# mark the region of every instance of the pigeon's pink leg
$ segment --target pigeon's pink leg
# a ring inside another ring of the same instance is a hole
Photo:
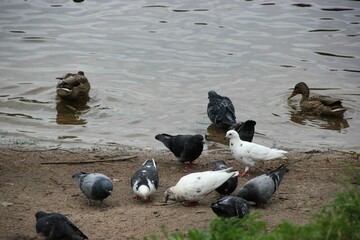
[[[141,200],[142,198],[140,196],[136,195],[132,197],[132,199],[137,200]],[[143,200],[143,202],[148,203],[153,201],[151,200],[149,196],[147,199]]]
[[[132,197],[132,199],[137,200],[139,200],[141,198],[137,195],[136,195]]]
[[[246,175],[249,171],[249,166],[248,168],[246,165],[245,170],[242,174],[238,175],[241,177],[245,176],[245,173]]]
[[[189,162],[185,162],[184,165],[184,169],[186,170],[193,167],[194,166],[199,165],[197,163]]]

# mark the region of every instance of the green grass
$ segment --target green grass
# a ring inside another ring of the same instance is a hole
[[[303,225],[298,225],[284,221],[270,231],[267,231],[267,224],[259,219],[260,214],[256,211],[252,212],[242,219],[234,218],[214,218],[210,224],[209,230],[192,229],[185,233],[176,232],[172,233],[168,233],[164,227],[162,232],[162,236],[153,235],[149,238],[145,237],[144,239],[157,239],[180,240],[186,239],[195,240],[251,240],[300,240],[304,239],[319,240],[360,240],[360,181],[355,184],[347,184],[347,191],[336,194],[332,202],[324,207],[320,212],[315,215],[313,222]],[[360,179],[360,175],[357,173],[357,179]]]

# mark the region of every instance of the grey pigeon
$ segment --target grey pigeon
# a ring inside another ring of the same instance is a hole
[[[158,189],[159,181],[158,173],[156,163],[154,159],[150,159],[152,160],[146,160],[142,165],[133,175],[131,179],[131,187],[133,191],[136,195],[134,198],[138,199],[140,197],[147,201],[150,200],[150,195],[151,195]]]
[[[255,202],[257,204],[262,204],[267,203],[272,196],[278,188],[282,180],[284,175],[289,171],[284,164],[280,166],[280,167],[267,173],[254,178],[245,183],[243,187],[235,191],[232,195],[244,198],[246,200],[251,202]]]
[[[215,202],[211,203],[211,207],[213,211],[217,216],[226,218],[233,217],[241,218],[246,215],[250,213],[249,205],[247,201],[240,197],[232,196],[225,196]]]
[[[84,195],[90,200],[99,200],[101,201],[108,197],[112,192],[113,190],[113,184],[110,178],[103,174],[97,173],[92,173],[80,172],[78,173],[77,173],[72,176],[79,184],[79,186]]]
[[[228,128],[236,123],[235,109],[231,101],[228,97],[222,96],[216,93],[216,92],[212,90],[208,92],[208,96],[209,102],[207,108],[207,113],[210,120],[213,123],[218,127],[221,128]]]
[[[192,162],[200,156],[203,150],[204,139],[202,135],[198,134],[194,135],[171,135],[163,133],[164,134],[157,134],[154,138],[161,142],[174,154],[177,159],[177,161],[183,163],[188,162]]]
[[[238,177],[232,177],[225,182],[219,187],[215,189],[220,195],[228,195],[232,193],[236,188],[238,183]],[[213,163],[213,171],[216,171],[229,168],[229,167],[223,160],[219,160]]]
[[[36,232],[44,236],[46,240],[77,240],[88,239],[88,237],[83,233],[65,216],[59,213],[47,213],[42,211],[38,211],[35,215],[36,219]]]
[[[241,140],[249,142],[252,142],[255,131],[255,128],[256,122],[252,120],[246,120],[248,121],[236,123],[229,127],[229,130],[234,130],[238,133]]]

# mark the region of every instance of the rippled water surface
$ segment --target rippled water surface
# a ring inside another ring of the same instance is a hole
[[[271,1],[211,1],[116,1],[37,1],[9,0],[0,2],[0,126],[1,144],[39,142],[87,144],[121,144],[139,147],[163,148],[162,144],[154,139],[155,134],[163,132],[174,134],[197,133],[214,135],[221,139],[225,133],[211,127],[206,112],[208,91],[213,90],[232,99],[236,109],[237,120],[241,121],[252,119],[257,122],[254,142],[288,149],[334,149],[359,150],[360,68],[360,3],[356,1],[338,1],[320,0],[308,2],[283,0]],[[299,97],[286,101],[294,86],[299,81],[305,81],[315,93],[342,98],[345,106],[349,108],[343,119],[316,118],[303,116],[297,112]],[[55,94],[56,78],[68,72],[76,72],[80,70],[84,71],[92,85],[89,102],[82,106],[70,106],[57,101]],[[215,144],[209,141],[207,145],[211,148]],[[216,147],[226,147],[218,143]]]

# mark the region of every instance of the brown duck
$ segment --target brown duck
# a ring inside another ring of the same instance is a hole
[[[296,84],[292,93],[288,98],[289,99],[293,97],[298,94],[302,95],[300,102],[300,107],[303,113],[308,113],[314,115],[322,115],[342,117],[347,108],[343,107],[340,99],[327,96],[317,95],[310,97],[310,91],[307,85],[303,81]]]
[[[72,73],[67,73],[65,76],[56,78],[60,80],[58,84],[57,85],[57,95],[63,100],[71,101],[80,99],[86,97],[84,98],[88,97],[88,94],[90,90],[90,84],[82,71],[77,72],[76,74]]]

